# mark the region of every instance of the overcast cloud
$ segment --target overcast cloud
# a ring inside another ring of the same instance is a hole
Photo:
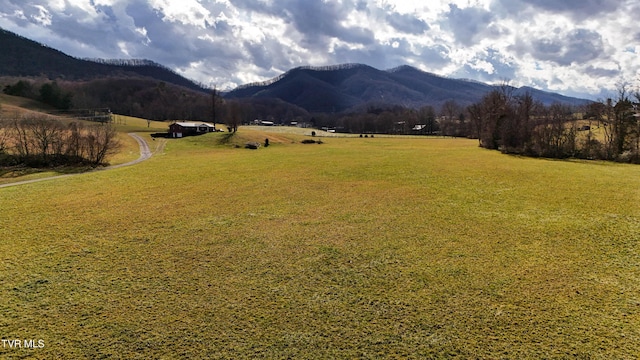
[[[506,80],[517,86],[531,86],[570,95],[587,96],[594,99],[611,94],[621,80],[637,86],[640,79],[640,3],[634,0],[431,0],[420,6],[404,0],[0,0],[0,27],[45,44],[78,58],[145,58],[161,63],[196,81],[226,89],[250,82],[266,80],[297,66],[309,65],[318,66],[348,63],[364,63],[380,69],[388,69],[407,64],[440,75],[496,83]]]

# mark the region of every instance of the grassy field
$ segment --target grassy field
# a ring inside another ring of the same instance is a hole
[[[323,144],[299,144],[305,133],[269,132],[259,128],[241,128],[237,135],[217,134],[168,141],[162,152],[135,166],[0,189],[0,333],[3,339],[42,339],[45,347],[33,349],[0,348],[0,358],[223,358],[548,358],[635,359],[640,352],[640,167],[620,164],[519,158],[481,149],[474,140],[419,138],[322,138]],[[268,137],[272,146],[255,150],[233,148],[246,140],[261,141]]]

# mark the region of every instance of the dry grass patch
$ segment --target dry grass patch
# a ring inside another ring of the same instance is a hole
[[[300,145],[295,135],[278,135],[290,140],[256,152],[219,145],[219,133],[166,142],[165,154],[128,168],[0,190],[2,278],[0,331],[5,338],[43,338],[45,349],[21,350],[0,349],[0,356],[33,356],[47,358],[287,358],[453,358],[550,358],[554,357],[635,358],[640,334],[639,229],[640,168],[616,164],[522,159],[479,149],[475,141],[443,139],[329,139],[321,146]],[[241,128],[238,137],[254,137]]]

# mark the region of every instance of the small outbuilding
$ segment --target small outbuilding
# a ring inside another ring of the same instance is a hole
[[[204,134],[210,132],[215,132],[216,130],[214,125],[202,122],[174,122],[169,127],[169,138],[181,138],[187,136],[192,136]]]
[[[253,121],[254,125],[269,126],[273,126],[276,124],[272,121],[270,121],[264,120],[256,119]]]

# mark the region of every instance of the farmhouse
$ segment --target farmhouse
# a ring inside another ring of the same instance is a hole
[[[169,138],[181,138],[185,136],[190,136],[199,135],[210,132],[216,132],[215,126],[207,123],[183,122],[174,122],[169,127]]]

